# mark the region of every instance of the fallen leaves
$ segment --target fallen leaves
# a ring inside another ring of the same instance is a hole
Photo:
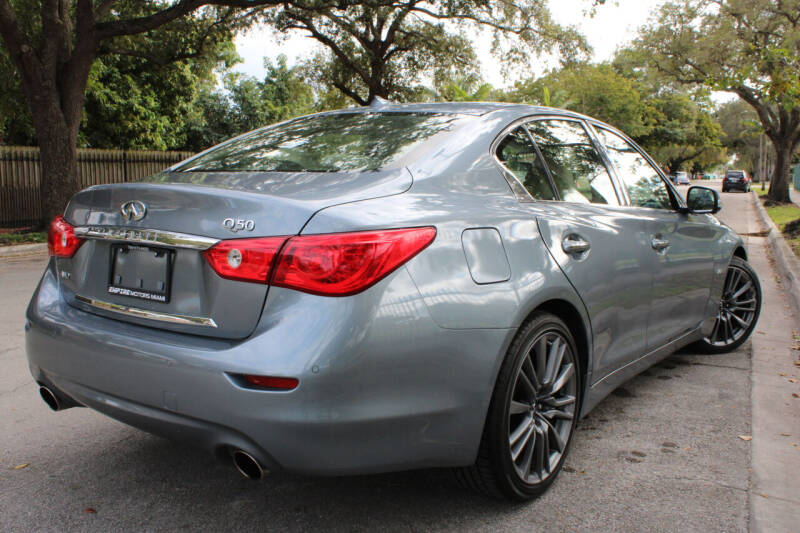
[[[97,511],[93,508],[90,507],[83,510],[84,513],[95,514],[97,514]]]
[[[789,381],[791,383],[797,383],[798,381],[798,379],[793,377],[794,378],[789,378],[788,382]]]
[[[14,470],[20,470],[25,468],[29,466],[29,463],[22,463],[24,464],[20,464],[13,467]]]
[[[787,375],[787,373],[785,372],[779,372],[778,375],[782,377],[788,376]]]
[[[750,441],[752,440],[752,436],[750,435],[739,435],[739,438],[744,441]]]
[[[779,435],[786,437],[788,437],[792,435],[787,433],[786,433],[782,433]]]
[[[792,397],[796,398],[800,398],[800,395],[796,393],[792,393]]]

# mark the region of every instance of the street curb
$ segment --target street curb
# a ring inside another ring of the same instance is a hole
[[[47,243],[36,243],[34,244],[29,244],[6,246],[0,247],[0,260],[7,258],[17,257],[38,254],[47,252]]]
[[[786,286],[788,295],[796,311],[800,314],[800,262],[784,239],[780,230],[769,216],[755,192],[751,192],[761,222],[768,230],[766,238],[772,250],[778,272],[784,280],[788,282]]]

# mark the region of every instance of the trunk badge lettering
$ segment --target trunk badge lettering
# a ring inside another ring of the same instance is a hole
[[[120,209],[123,219],[127,221],[138,221],[144,218],[146,214],[147,208],[143,202],[137,200],[133,200],[122,204]]]
[[[243,230],[249,232],[254,230],[255,226],[255,221],[251,219],[241,219],[227,218],[223,220],[222,225],[224,228],[229,230],[235,233]]]

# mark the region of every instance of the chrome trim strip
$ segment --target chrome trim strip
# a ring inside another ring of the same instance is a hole
[[[79,226],[74,229],[75,235],[81,238],[133,243],[163,245],[178,248],[205,250],[218,243],[219,239],[205,237],[169,231],[150,229],[144,229],[113,226]]]
[[[217,328],[216,322],[212,318],[172,314],[151,311],[108,302],[78,295],[74,295],[76,300],[99,309],[134,317],[170,323]]]

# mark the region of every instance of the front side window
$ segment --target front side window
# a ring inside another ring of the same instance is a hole
[[[550,171],[554,183],[562,201],[584,203],[620,205],[610,176],[600,156],[592,144],[587,132],[579,122],[554,119],[532,121],[526,125],[534,141],[537,145]]]
[[[533,197],[538,200],[554,200],[555,198],[551,185],[533,144],[523,128],[518,127],[506,136],[497,146],[496,153],[498,159],[524,186]]]
[[[633,206],[661,209],[671,209],[672,207],[667,186],[653,166],[629,143],[623,137],[601,128],[597,128],[598,136],[605,147],[617,171],[619,178],[627,189]]]
[[[278,172],[317,172],[370,171],[400,166],[400,160],[412,150],[433,137],[452,128],[454,123],[460,119],[459,115],[433,113],[365,113],[359,112],[311,116],[257,130],[213,149],[175,169],[180,172],[213,171]]]

